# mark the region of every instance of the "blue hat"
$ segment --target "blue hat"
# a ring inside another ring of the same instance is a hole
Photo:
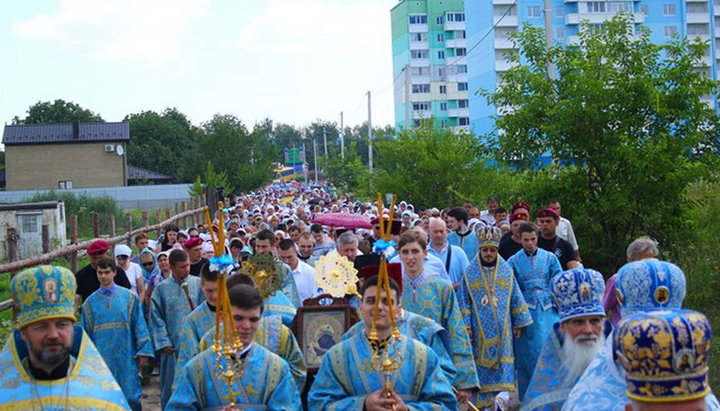
[[[500,241],[502,237],[502,232],[500,228],[490,226],[486,226],[482,224],[478,224],[478,226],[476,229],[476,234],[478,241],[478,248],[491,246],[499,248]]]
[[[605,290],[604,280],[602,274],[592,269],[576,268],[561,273],[555,276],[551,281],[551,293],[561,321],[581,316],[596,315],[600,315],[605,316],[605,312],[602,302],[603,295]]]
[[[621,321],[614,334],[613,349],[625,369],[627,384],[627,394],[630,399],[645,402],[668,402],[687,401],[702,398],[710,392],[708,380],[708,357],[711,347],[712,332],[709,322],[703,314],[692,310],[661,310],[633,315]]]
[[[672,263],[655,259],[647,259],[628,263],[619,270],[615,286],[618,300],[621,306],[621,313],[624,317],[635,313],[666,308],[681,308],[686,290],[686,283],[685,276],[681,269]]]
[[[77,286],[74,274],[66,268],[47,265],[43,265],[24,270],[12,278],[10,289],[13,299],[20,309],[17,319],[19,328],[40,320],[59,318],[67,318],[75,320],[74,300]]]

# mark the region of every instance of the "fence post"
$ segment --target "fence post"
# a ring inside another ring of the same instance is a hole
[[[78,220],[77,215],[70,215],[70,224],[71,228],[70,235],[70,240],[71,244],[77,244],[78,226]],[[77,272],[77,252],[72,252],[70,262],[71,270],[73,273]]]
[[[8,255],[8,259],[12,262],[17,261],[18,258],[17,253],[17,249],[18,241],[19,237],[15,228],[9,227],[7,230]]]
[[[130,213],[126,213],[125,216],[125,225],[126,233],[128,233],[129,234],[132,230],[132,216]],[[131,246],[132,240],[129,235],[126,241],[126,242],[128,246]]]
[[[156,212],[157,224],[159,224],[163,221],[162,218],[161,213],[162,215],[161,209],[157,209]],[[163,227],[159,227],[157,231],[156,239],[159,239],[161,235],[163,232]]]
[[[170,208],[166,208],[165,211],[165,215],[166,219],[170,219],[172,215],[171,210]]]
[[[181,212],[183,212],[187,211],[187,205],[186,201],[182,201],[180,204]],[[183,225],[183,229],[187,229],[188,227],[188,219],[187,217],[183,217],[182,221]]]
[[[49,230],[49,225],[45,224],[46,225],[42,225],[42,247],[43,253],[47,253],[50,251]]]
[[[147,211],[143,211],[142,214],[141,218],[142,220],[142,224],[143,228],[148,227],[149,225],[149,216]]]
[[[116,219],[115,215],[110,215],[109,218],[109,235],[111,238],[116,236]]]
[[[93,235],[95,239],[100,237],[100,235],[99,214],[96,212],[92,212]]]

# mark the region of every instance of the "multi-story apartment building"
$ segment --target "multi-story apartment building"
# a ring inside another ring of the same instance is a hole
[[[465,4],[468,79],[469,95],[469,111],[471,130],[476,136],[492,132],[495,128],[494,116],[501,114],[496,107],[488,105],[485,98],[476,94],[476,90],[494,91],[500,75],[511,67],[506,55],[517,52],[509,38],[510,34],[519,30],[526,23],[546,28],[546,20],[551,26],[549,32],[553,42],[565,45],[578,44],[582,20],[587,20],[592,24],[601,24],[619,12],[632,13],[636,27],[642,25],[651,29],[651,41],[657,44],[664,44],[675,35],[697,37],[710,43],[702,63],[704,67],[697,67],[716,80],[720,78],[720,4],[720,0],[650,0],[614,1],[552,0],[526,0],[486,0],[482,1],[470,1]],[[705,96],[706,103],[718,109],[717,96]]]
[[[424,119],[434,118],[438,127],[453,129],[468,129],[470,125],[468,103],[468,69],[466,57],[467,49],[465,17],[463,0],[402,0],[391,10],[394,86],[395,123],[397,130],[416,126]]]

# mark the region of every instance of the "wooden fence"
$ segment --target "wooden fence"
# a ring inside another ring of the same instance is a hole
[[[184,227],[193,226],[202,221],[205,210],[202,199],[198,197],[191,200],[192,209],[188,210],[185,201],[176,205],[174,217],[170,209],[164,209],[165,220],[152,226],[148,225],[149,215],[146,211],[142,213],[142,227],[132,231],[132,215],[125,214],[125,233],[121,235],[116,235],[116,222],[114,216],[110,216],[109,227],[109,238],[102,238],[111,245],[124,242],[130,245],[134,237],[141,233],[156,232],[158,236],[166,225],[176,223]],[[49,251],[49,240],[44,226],[43,233],[43,254],[33,257],[0,265],[0,274],[7,273],[13,274],[18,271],[27,268],[49,263],[58,258],[70,256],[71,271],[77,272],[77,263],[78,255],[82,252],[94,241],[100,238],[98,213],[93,213],[92,222],[93,220],[94,239],[78,242],[77,233],[77,216],[73,215],[69,218],[71,227],[70,240],[70,245],[58,249],[53,251]],[[9,255],[17,256],[17,239],[9,242]],[[12,308],[12,300],[0,301],[0,312]],[[162,217],[163,211],[158,209],[158,220]]]

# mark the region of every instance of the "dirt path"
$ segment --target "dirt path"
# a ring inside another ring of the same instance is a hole
[[[148,411],[161,410],[160,401],[159,376],[152,376],[147,384],[143,386],[142,401],[143,410]]]

